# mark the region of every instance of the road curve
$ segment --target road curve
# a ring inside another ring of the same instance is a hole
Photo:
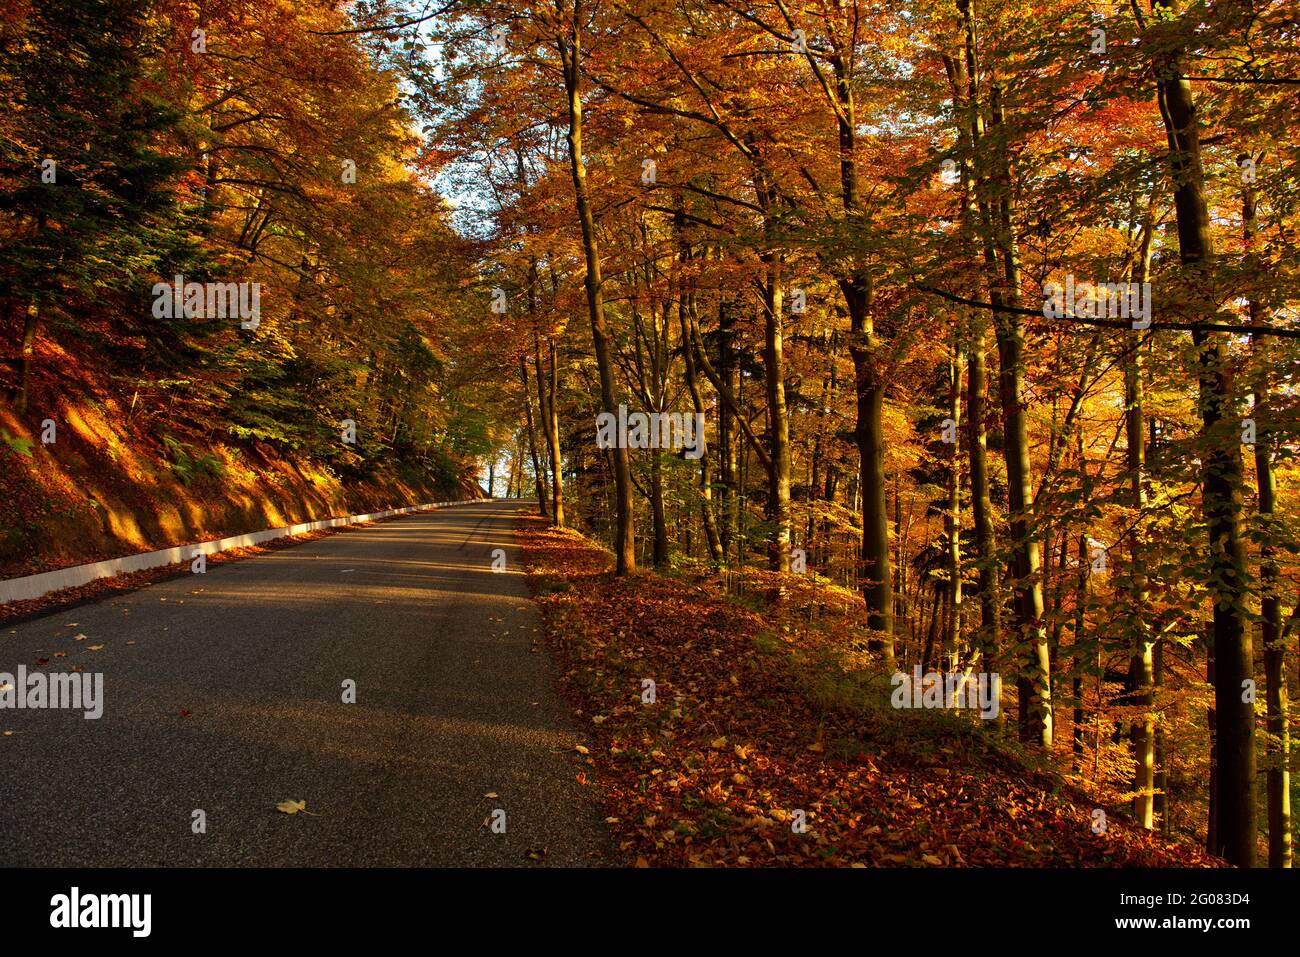
[[[574,866],[620,864],[590,790],[575,781],[575,723],[551,684],[551,665],[544,652],[531,650],[542,625],[527,590],[512,532],[520,502],[485,502],[413,515],[228,564],[0,630],[0,672],[16,674],[18,665],[50,672],[103,673],[104,714],[88,721],[80,710],[0,710],[0,856],[8,866]],[[275,806],[285,799],[305,801],[308,814],[281,814]],[[505,570],[493,571],[493,549],[504,549]],[[356,703],[342,701],[347,680],[356,682]],[[195,810],[203,811],[207,831],[195,834]]]

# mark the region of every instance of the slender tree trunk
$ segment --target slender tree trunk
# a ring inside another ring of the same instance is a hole
[[[925,639],[921,663],[923,672],[932,671],[933,651],[939,629],[938,623],[942,602],[943,590],[936,580],[933,589],[933,600],[930,611],[930,620]]]
[[[1254,451],[1259,515],[1266,524],[1260,552],[1259,587],[1261,607],[1261,640],[1264,652],[1266,691],[1267,765],[1266,774],[1269,867],[1290,868],[1293,864],[1289,774],[1290,746],[1282,607],[1279,593],[1279,570],[1271,526],[1276,502],[1276,484],[1272,453],[1274,438],[1268,421],[1271,416],[1271,364],[1268,346],[1256,335],[1251,343],[1258,366],[1252,413],[1256,429]],[[1254,253],[1256,222],[1256,203],[1253,184],[1243,184],[1243,237],[1248,256]],[[1252,326],[1263,324],[1263,305],[1253,298],[1248,304]]]
[[[971,316],[971,342],[967,357],[968,454],[971,486],[972,517],[978,566],[981,618],[978,646],[985,671],[996,672],[1001,638],[1001,586],[992,519],[992,507],[987,463],[986,410],[987,377],[985,351],[985,326],[982,317]],[[960,111],[958,134],[963,146],[973,154],[984,128],[979,105],[978,62],[974,13],[970,0],[955,0],[962,24],[963,58],[944,56],[943,60],[956,105]],[[991,238],[977,215],[975,192],[982,179],[980,172],[963,161],[960,172],[964,234],[973,242],[980,240],[990,278],[997,269]]]
[[[961,542],[961,468],[960,444],[957,440],[961,418],[961,365],[956,343],[948,363],[950,379],[949,400],[949,414],[953,421],[954,436],[949,455],[949,478],[947,512],[945,518],[949,583],[949,602],[951,613],[945,651],[947,659],[945,666],[949,671],[956,670],[961,650],[961,613],[963,600]]]
[[[724,557],[723,547],[713,512],[710,467],[711,459],[702,431],[696,438],[701,452],[699,460],[702,518],[710,560],[720,564]],[[680,330],[686,380],[697,422],[704,423],[704,404],[701,397],[693,351],[684,310],[694,311],[694,299],[683,293],[678,302]]]
[[[970,473],[972,514],[978,563],[981,621],[979,644],[986,671],[996,671],[1001,629],[1001,608],[999,575],[992,519],[992,507],[988,476],[985,418],[986,373],[983,332],[975,332],[967,360],[968,455]]]
[[[540,464],[537,448],[537,437],[532,408],[531,385],[527,371],[527,361],[521,354],[519,368],[523,391],[526,421],[528,450],[534,473],[539,510],[542,518],[549,518],[550,511],[547,500],[544,472]]]
[[[1074,697],[1072,748],[1076,770],[1083,750],[1084,718],[1082,678],[1085,662],[1081,647],[1085,635],[1086,611],[1089,595],[1089,570],[1087,536],[1084,531],[1078,538],[1076,600],[1073,625],[1072,690]],[[1100,690],[1097,705],[1099,716],[1101,709]]]
[[[651,451],[650,499],[651,503],[653,535],[653,545],[652,560],[655,568],[665,568],[669,561],[669,547],[666,515],[664,506],[662,456],[662,450],[654,447]]]
[[[40,309],[39,299],[36,294],[32,294],[25,309],[19,368],[19,380],[14,399],[15,410],[20,416],[26,412],[28,403],[31,372],[33,367],[35,347],[39,331]]]
[[[1163,723],[1157,723],[1155,737],[1154,814],[1160,822],[1162,833],[1168,835],[1172,833],[1171,820],[1172,802],[1169,793],[1168,767],[1169,755],[1166,732]],[[1155,645],[1154,686],[1158,701],[1162,691],[1164,676],[1163,659],[1164,643],[1163,638],[1158,638]]]
[[[550,467],[551,518],[554,527],[565,527],[563,480],[558,415],[556,407],[558,387],[557,352],[554,343],[548,343],[549,366],[543,360],[539,338],[534,337],[534,362],[537,379],[539,409]]]
[[[600,254],[588,193],[582,141],[583,130],[580,76],[582,0],[574,0],[571,31],[556,38],[562,63],[567,97],[568,121],[568,141],[571,171],[586,263],[585,285],[596,360],[601,386],[602,407],[604,412],[617,416],[618,411],[609,333],[604,310]],[[609,450],[614,464],[616,527],[615,539],[616,575],[628,575],[636,570],[636,560],[631,472],[627,449],[620,443]],[[561,466],[557,459],[555,465],[557,477]],[[562,11],[562,3],[557,0],[557,8]]]
[[[769,547],[769,566],[776,571],[789,572],[791,553],[790,464],[789,416],[786,402],[784,373],[782,261],[780,253],[768,252],[762,256],[766,274],[764,286],[764,318],[765,336],[764,357],[769,425],[769,473],[768,518],[774,525]],[[759,193],[767,193],[760,180]]]
[[[719,402],[719,451],[722,500],[720,537],[724,561],[729,561],[732,545],[736,538],[739,525],[738,440],[735,414],[728,403]],[[739,387],[737,365],[733,342],[735,316],[732,302],[724,297],[719,303],[718,346],[718,373],[725,388],[733,395],[738,395]]]
[[[1243,464],[1233,413],[1226,352],[1222,334],[1194,330],[1192,339],[1199,353],[1199,402],[1202,425],[1202,508],[1208,529],[1213,620],[1217,751],[1218,758],[1216,851],[1236,866],[1252,867],[1256,858],[1257,816],[1255,801],[1255,719],[1253,703],[1243,700],[1246,682],[1253,679],[1253,640],[1245,621],[1247,596],[1244,552],[1239,521]],[[1185,78],[1179,54],[1156,63],[1158,99],[1169,142],[1180,254],[1187,280],[1195,288],[1208,289],[1215,256],[1206,201],[1197,117],[1190,82]],[[1177,0],[1153,0],[1153,9],[1177,13]],[[1214,304],[1200,303],[1198,311],[1212,316]]]
[[[861,497],[863,594],[868,614],[868,628],[885,636],[869,640],[870,649],[882,652],[887,664],[892,665],[895,656],[893,579],[889,544],[887,492],[883,463],[884,442],[882,421],[885,386],[879,367],[878,343],[871,317],[872,282],[864,263],[854,262],[839,283],[850,317],[850,352],[855,371],[857,421],[854,435],[859,452]],[[837,50],[829,57],[835,79],[835,97],[841,180],[841,201],[846,221],[854,227],[861,226],[862,210],[856,152],[857,122],[850,61]]]
[[[868,647],[883,654],[886,665],[892,667],[894,659],[892,584],[888,564],[888,514],[883,507],[878,510],[868,502],[883,502],[886,488],[882,415],[885,390],[883,383],[869,381],[864,384],[859,378],[857,388],[857,425],[855,436],[859,452],[859,485],[862,491],[863,536],[861,549],[863,582],[862,588],[868,611],[868,628],[882,636],[871,638]],[[859,375],[875,376],[872,364],[854,358]]]
[[[1207,799],[1207,807],[1206,848],[1209,853],[1217,855],[1221,853],[1219,834],[1220,805],[1219,800],[1219,749],[1217,730],[1217,709],[1212,701],[1207,708],[1207,726],[1210,740],[1209,757],[1209,775]],[[1206,636],[1206,680],[1209,685],[1217,689],[1217,679],[1214,656],[1215,648],[1212,633]]]
[[[1146,505],[1145,468],[1144,386],[1139,334],[1128,333],[1129,352],[1125,366],[1125,411],[1126,455],[1130,486],[1130,506],[1135,511],[1130,535],[1131,579],[1130,629],[1134,643],[1134,655],[1131,666],[1136,688],[1135,703],[1145,709],[1141,718],[1132,725],[1131,734],[1135,762],[1134,793],[1134,818],[1139,825],[1149,830],[1154,828],[1156,775],[1155,732],[1155,649],[1148,618],[1148,596],[1141,538],[1142,512]],[[1149,280],[1149,255],[1153,223],[1148,215],[1133,279],[1140,283]]]
[[[1017,681],[1020,692],[1020,723],[1022,740],[1034,740],[1045,748],[1051,748],[1053,729],[1049,651],[1043,617],[1044,610],[1040,570],[1039,541],[1031,528],[1032,488],[1024,380],[1025,373],[1023,324],[1016,312],[995,311],[995,331],[999,352],[999,379],[1008,485],[1009,525],[1012,539],[1015,601],[1018,630],[1028,649],[1027,676]],[[1011,215],[1011,179],[998,84],[993,85],[991,128],[1002,141],[998,149],[998,195],[993,202],[998,218],[997,231],[1003,271],[1001,305],[1019,306],[1020,272]]]

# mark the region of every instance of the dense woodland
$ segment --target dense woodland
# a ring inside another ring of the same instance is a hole
[[[1297,406],[1300,192],[1300,27],[1292,4],[1276,1],[1090,3],[1073,0],[820,0],[452,1],[442,4],[56,0],[10,6],[0,17],[0,286],[9,406],[33,436],[61,382],[58,364],[78,361],[151,410],[153,435],[289,449],[355,479],[394,466],[436,473],[479,463],[509,495],[534,497],[543,516],[608,543],[620,575],[709,571],[724,590],[745,589],[746,569],[799,575],[861,595],[866,627],[842,637],[870,652],[873,668],[1001,673],[1005,718],[994,731],[1098,792],[1121,796],[1139,825],[1197,841],[1235,865],[1292,866],[1290,730],[1297,687]],[[150,288],[174,275],[264,283],[262,322],[153,317]],[[706,451],[601,446],[596,416],[623,406],[638,412],[705,416]],[[1149,315],[1116,311],[1117,298],[1054,313],[1043,304],[1053,285],[1150,284]],[[338,442],[341,419],[356,421],[358,442]]]

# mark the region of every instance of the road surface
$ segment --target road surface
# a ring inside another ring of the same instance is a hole
[[[485,502],[420,513],[227,564],[0,630],[0,672],[15,674],[20,663],[33,671],[103,673],[104,714],[94,721],[73,710],[0,710],[0,858],[9,866],[569,866],[619,863],[590,788],[576,782],[574,719],[552,688],[550,661],[534,649],[542,622],[528,594],[512,532],[519,502]],[[305,801],[307,814],[276,811],[283,800]],[[355,681],[356,703],[344,703],[344,682]],[[505,552],[505,571],[493,571],[493,549]],[[196,810],[202,810],[207,831],[195,834]]]

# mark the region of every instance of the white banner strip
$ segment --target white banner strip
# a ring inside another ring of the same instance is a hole
[[[431,503],[378,512],[326,519],[143,553],[8,580],[0,581],[0,604],[38,598],[55,591],[82,586],[96,580],[187,561],[194,559],[196,550],[206,554],[213,554],[235,548],[244,548],[282,537],[301,535],[322,529],[371,521],[422,510],[470,503],[476,500]]]

